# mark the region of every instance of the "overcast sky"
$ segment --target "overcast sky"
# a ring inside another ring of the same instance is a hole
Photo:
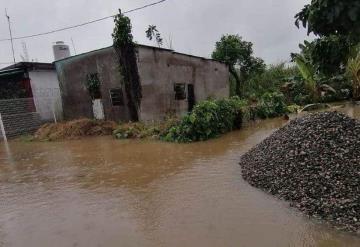
[[[149,24],[156,25],[164,38],[172,37],[174,49],[178,51],[206,57],[210,56],[216,41],[220,39],[222,34],[239,34],[246,40],[254,43],[255,54],[263,58],[268,63],[275,63],[289,60],[289,53],[298,50],[298,44],[307,38],[305,29],[298,30],[294,24],[294,15],[311,0],[264,0],[258,1],[248,0],[168,0],[165,3],[129,14],[132,21],[135,40],[140,43],[154,45],[145,37],[145,31]],[[155,0],[27,0],[0,0],[0,6],[6,8],[11,18],[14,37],[32,34],[81,23],[113,14],[120,8],[125,11],[156,1]],[[61,39],[71,46],[72,55],[74,50],[71,44],[72,37],[77,54],[112,45],[111,35],[113,27],[113,20],[109,19],[104,21],[75,29],[35,38],[14,41],[16,60],[20,60],[23,53],[22,42],[26,43],[30,59],[35,59],[40,62],[53,62],[52,43]],[[10,42],[0,42],[0,63],[11,62],[12,59]],[[0,39],[9,37],[7,22],[4,14],[0,14]]]

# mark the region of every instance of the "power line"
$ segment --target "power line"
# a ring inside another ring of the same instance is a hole
[[[111,18],[113,18],[117,15],[110,15],[112,16],[108,16],[101,18],[93,20],[83,23],[75,25],[57,29],[49,31],[36,34],[29,35],[25,36],[17,37],[13,37],[12,40],[24,39],[47,35],[50,34],[63,31],[80,27]],[[127,14],[153,6],[160,4],[168,0],[162,0],[156,2],[145,5],[144,6],[133,9],[123,12],[123,14]],[[12,39],[6,38],[8,39],[0,39],[0,42],[9,41]]]

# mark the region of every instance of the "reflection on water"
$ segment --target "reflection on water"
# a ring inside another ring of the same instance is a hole
[[[221,138],[207,142],[187,145],[163,143],[152,141],[118,141],[108,137],[56,143],[32,143],[10,142],[12,160],[8,160],[5,148],[0,146],[0,246],[207,246],[360,246],[360,237],[337,232],[320,223],[309,220],[284,203],[248,185],[241,177],[241,172],[238,162],[240,156],[286,122],[280,119],[273,119],[250,125],[241,131],[232,133]],[[360,108],[346,107],[340,110],[356,117],[360,117]]]

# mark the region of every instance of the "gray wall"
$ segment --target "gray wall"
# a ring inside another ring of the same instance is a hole
[[[85,86],[87,74],[98,73],[101,84],[102,103],[104,107],[105,119],[129,121],[129,116],[127,107],[123,106],[112,106],[109,90],[113,88],[121,88],[121,78],[118,71],[117,58],[115,52],[111,47],[103,49],[57,61],[55,64],[58,74],[63,104],[63,113],[65,119],[77,119],[82,117],[93,118],[92,100]]]
[[[144,46],[140,46],[138,50],[138,67],[143,91],[143,95],[140,112],[140,119],[144,121],[155,120],[159,120],[166,116],[167,112],[174,112],[179,115],[185,114],[188,109],[188,100],[183,100],[179,101],[175,100],[174,83],[193,84],[195,89],[195,98],[197,103],[210,97],[217,98],[229,97],[229,75],[227,66],[221,63],[212,60],[176,53],[170,50],[156,48]],[[101,84],[102,97],[106,119],[118,121],[129,121],[129,116],[127,107],[113,107],[109,95],[109,89],[121,87],[121,77],[118,71],[118,64],[116,54],[112,47],[108,47],[103,49],[72,57],[58,61],[55,63],[58,74],[62,96],[64,117],[67,119],[74,119],[82,117],[93,118],[91,99],[86,89],[84,84],[87,74],[94,73],[98,73]],[[126,97],[125,92],[122,93]]]
[[[221,63],[211,60],[200,58],[159,49],[146,47],[139,50],[139,56],[138,65],[143,91],[143,96],[140,115],[141,119],[145,121],[164,118],[167,112],[174,112],[180,115],[185,114],[188,109],[188,100],[175,100],[174,83],[190,84],[194,85],[196,103],[210,98],[222,98],[229,97],[229,74],[227,66]]]

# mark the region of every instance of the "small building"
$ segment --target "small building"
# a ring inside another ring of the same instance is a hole
[[[180,115],[187,113],[196,103],[209,98],[222,98],[229,97],[229,76],[228,67],[224,64],[213,60],[175,52],[172,50],[142,45],[138,45],[137,52],[137,63],[142,90],[141,106],[138,114],[141,121],[161,120],[169,113]],[[66,58],[54,62],[57,70],[62,96],[64,118],[68,120],[84,117],[89,118],[103,118],[116,121],[130,121],[129,111],[127,107],[126,95],[122,83],[117,55],[113,46],[101,49]],[[99,100],[95,100],[90,95],[86,85],[87,80],[98,80],[100,84]]]
[[[54,65],[49,63],[45,63],[21,62],[0,70],[0,112],[7,137],[13,137],[33,132],[38,129],[43,122],[54,121],[54,115],[61,119],[62,116],[60,90]],[[0,138],[2,139],[2,133],[0,133]]]
[[[0,100],[22,98],[33,98],[35,106],[35,110],[40,116],[41,122],[54,121],[54,114],[58,119],[62,119],[62,105],[58,79],[55,67],[52,63],[24,62],[20,62],[0,70]]]

